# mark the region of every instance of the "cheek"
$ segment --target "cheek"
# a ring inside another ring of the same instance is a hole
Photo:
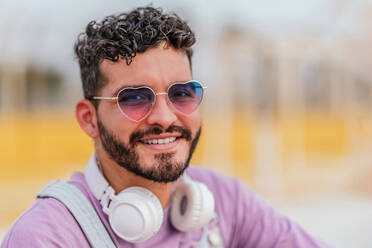
[[[200,114],[200,112],[199,111],[195,111],[195,112],[188,116],[186,116],[183,118],[183,122],[186,126],[188,128],[192,131],[193,135],[195,135],[195,132],[199,129],[201,121]]]
[[[129,120],[124,116],[120,113],[118,113],[115,118],[111,119],[111,125],[114,129],[113,130],[118,137],[119,137],[121,141],[127,144],[129,143],[129,139],[131,134],[137,130],[138,124]]]

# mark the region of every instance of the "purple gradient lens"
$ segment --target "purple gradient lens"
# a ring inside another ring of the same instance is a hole
[[[154,102],[155,97],[153,91],[146,87],[141,88],[126,88],[119,92],[118,97],[118,103],[120,108],[124,115],[133,120],[138,121],[145,117],[151,109]]]
[[[168,96],[170,101],[176,109],[185,114],[191,114],[199,105],[202,99],[203,95],[203,88],[201,84],[195,81],[191,81],[184,84],[180,83],[181,84],[175,84],[170,87],[168,91]]]

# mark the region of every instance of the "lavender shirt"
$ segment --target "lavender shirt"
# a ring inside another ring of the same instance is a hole
[[[216,205],[215,209],[219,217],[218,226],[222,235],[224,247],[282,247],[288,248],[293,247],[300,248],[309,247],[313,248],[320,247],[331,247],[311,236],[300,227],[275,211],[264,201],[236,180],[206,169],[194,167],[190,167],[185,171],[190,177],[207,185],[214,195]],[[50,198],[39,198],[17,219],[5,237],[0,248],[43,247],[75,247],[84,248],[90,246],[79,225],[66,207],[56,199]],[[202,230],[187,232],[180,232],[173,228],[168,219],[168,207],[165,211],[163,223],[158,233],[144,243],[132,244],[121,239],[115,235],[108,222],[108,218],[102,211],[100,204],[95,198],[89,188],[82,173],[74,173],[69,182],[77,186],[86,196],[92,204],[117,247],[123,248],[128,247],[194,247],[202,237]]]

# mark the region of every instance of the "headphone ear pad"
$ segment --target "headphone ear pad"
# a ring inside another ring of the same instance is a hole
[[[173,194],[172,199],[172,203],[170,216],[172,225],[177,229],[181,231],[187,231],[196,230],[201,228],[207,224],[215,216],[214,207],[214,199],[213,195],[205,185],[201,183],[190,180],[186,180],[177,186]]]
[[[131,187],[124,190],[117,195],[115,200],[111,203],[110,203],[108,216],[110,224],[113,230],[120,238],[133,243],[143,242],[153,236],[159,229],[163,220],[163,210],[157,197],[150,191],[144,188],[138,187]]]

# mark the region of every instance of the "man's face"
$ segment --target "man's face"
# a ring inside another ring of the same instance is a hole
[[[98,108],[97,114],[99,133],[97,150],[101,148],[116,163],[134,173],[148,179],[159,182],[168,182],[176,180],[182,173],[188,164],[199,137],[201,127],[199,109],[188,115],[183,114],[170,105],[166,95],[157,95],[155,103],[149,115],[138,123],[129,119],[120,112],[117,104],[109,101],[101,101]],[[101,72],[108,82],[98,96],[115,96],[122,88],[129,87],[148,86],[156,92],[166,92],[169,86],[175,82],[185,82],[191,80],[191,74],[189,62],[186,54],[171,48],[165,48],[161,43],[159,47],[150,49],[134,58],[129,67],[123,59],[116,62],[105,60],[100,65]],[[157,140],[158,144],[154,144],[153,140]]]

